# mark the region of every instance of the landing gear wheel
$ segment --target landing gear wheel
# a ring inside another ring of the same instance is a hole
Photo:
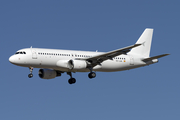
[[[88,74],[88,77],[91,78],[95,78],[96,77],[96,73],[94,72],[92,72]]]
[[[30,78],[34,77],[33,76],[32,71],[33,73],[33,67],[29,67],[30,73],[28,76]]]
[[[76,79],[75,78],[71,78],[68,80],[69,84],[73,84],[76,83]]]
[[[31,78],[33,77],[33,74],[29,74],[28,77]]]

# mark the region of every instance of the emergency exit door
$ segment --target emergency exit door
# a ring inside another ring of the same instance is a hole
[[[31,49],[32,53],[32,59],[37,59],[37,53],[35,49]]]

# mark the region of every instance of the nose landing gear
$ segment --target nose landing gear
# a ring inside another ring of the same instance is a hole
[[[30,78],[34,77],[33,76],[32,71],[33,73],[33,67],[29,67],[30,73],[28,76]]]

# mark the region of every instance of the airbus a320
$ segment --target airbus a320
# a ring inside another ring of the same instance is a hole
[[[115,50],[108,52],[96,52],[82,51],[68,50],[52,49],[32,48],[27,48],[19,50],[13,55],[9,58],[9,61],[13,64],[18,65],[16,66],[28,67],[30,71],[29,78],[33,77],[32,71],[33,73],[33,68],[40,68],[39,73],[38,73],[40,78],[45,79],[52,79],[56,77],[61,76],[61,74],[66,72],[70,77],[69,81],[68,79],[69,84],[73,84],[77,81],[75,80],[77,79],[73,78],[72,73],[81,72],[89,72],[88,77],[92,79],[96,77],[96,72],[111,72],[128,70],[140,67],[149,65],[158,62],[158,58],[160,58],[168,55],[170,54],[164,54],[152,57],[150,57],[151,41],[152,41],[153,29],[148,28],[144,30],[144,31],[140,37],[135,44],[130,46]]]

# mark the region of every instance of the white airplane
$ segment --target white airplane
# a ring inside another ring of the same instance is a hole
[[[13,55],[9,58],[9,61],[13,64],[24,67],[28,67],[30,69],[30,73],[28,76],[29,78],[33,77],[32,70],[33,72],[33,68],[40,68],[39,73],[39,77],[43,79],[51,79],[56,77],[61,76],[62,73],[67,72],[68,75],[70,75],[70,79],[68,80],[69,84],[72,84],[76,82],[76,79],[72,77],[72,73],[79,72],[91,72],[88,74],[89,78],[95,78],[96,76],[96,71],[106,72],[110,72],[127,70],[136,68],[149,65],[158,62],[158,58],[160,58],[168,55],[170,54],[164,54],[152,57],[149,57],[153,32],[153,29],[146,28],[144,31],[136,43],[136,44],[126,47],[112,51],[104,53],[105,52],[98,52],[80,51],[68,50],[50,49],[32,48],[27,48],[19,50]]]

